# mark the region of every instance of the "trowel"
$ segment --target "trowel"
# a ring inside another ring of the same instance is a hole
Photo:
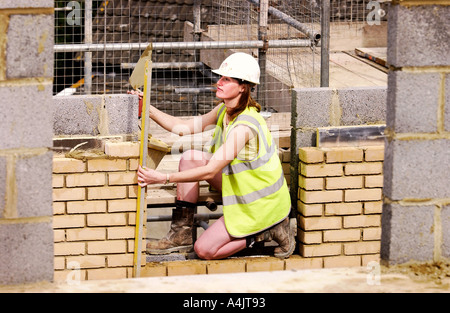
[[[145,65],[147,60],[151,61],[152,53],[153,47],[152,49],[152,44],[150,43],[145,50],[141,56],[134,69],[129,79],[129,82],[133,89],[137,89],[141,88],[144,84],[145,80]]]
[[[129,82],[133,89],[138,90],[144,85],[145,81],[145,66],[147,61],[151,62],[152,53],[153,47],[152,49],[152,44],[150,43],[145,50],[141,56],[134,69],[129,79]],[[139,100],[139,106],[138,117],[141,118],[142,113],[142,109],[143,99]]]

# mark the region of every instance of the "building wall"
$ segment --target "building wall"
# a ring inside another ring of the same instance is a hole
[[[398,1],[393,1],[389,14],[387,62],[391,65],[388,77],[387,133],[384,190],[385,197],[383,213],[383,221],[382,258],[389,263],[403,263],[410,260],[425,261],[439,261],[450,258],[450,191],[448,180],[450,169],[450,92],[450,60],[447,56],[450,39],[450,1],[431,0],[427,1]]]
[[[54,157],[53,162],[53,211],[55,280],[62,281],[105,279],[115,279],[132,277],[137,199],[137,179],[136,172],[139,161],[139,143],[124,142],[120,143],[110,143],[105,144],[105,154],[94,156],[83,153],[80,158]],[[145,248],[140,264],[145,265]],[[143,247],[145,247],[145,237],[146,231],[144,227],[143,234]],[[142,225],[146,225],[146,214]]]
[[[53,46],[53,0],[0,0],[0,221],[0,284],[18,284],[53,280],[53,247],[51,181],[53,122],[51,118],[52,106]]]

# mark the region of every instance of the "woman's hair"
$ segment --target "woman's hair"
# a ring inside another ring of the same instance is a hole
[[[238,115],[244,111],[247,107],[252,107],[256,108],[257,112],[261,112],[261,107],[259,103],[258,103],[252,98],[251,93],[251,92],[255,85],[249,82],[243,80],[237,79],[239,83],[239,85],[244,85],[244,90],[242,93],[237,106],[229,111],[228,113],[232,121],[237,115]]]

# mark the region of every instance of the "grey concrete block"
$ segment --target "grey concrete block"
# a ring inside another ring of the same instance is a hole
[[[432,133],[437,131],[437,120],[439,105],[440,73],[416,73],[396,71],[391,71],[388,76],[388,94],[389,104],[392,109],[388,112],[387,126],[396,132],[405,133],[410,132],[415,133],[417,132]]]
[[[53,54],[54,36],[54,17],[51,15],[12,15],[10,18],[7,36],[6,59],[6,78],[49,77],[53,77],[53,62],[54,58]]]
[[[51,221],[47,223],[43,223],[5,224],[0,224],[0,285],[18,284],[29,283],[44,281],[53,281],[54,265],[53,237],[54,237]]]
[[[448,173],[450,173],[450,151],[448,148],[450,145],[450,140],[443,139],[437,140],[414,140],[398,140],[386,141],[384,167],[384,185],[383,192],[389,199],[394,200],[411,199],[446,198],[450,198],[450,190],[448,187]]]
[[[443,205],[441,212],[442,234],[443,243],[442,244],[442,256],[446,258],[450,258],[450,205],[445,205],[444,207]]]
[[[15,173],[17,193],[17,213],[18,217],[22,217],[53,216],[52,197],[52,165],[53,153],[49,151],[39,155],[24,154],[17,156],[16,161]]]
[[[338,93],[339,97],[339,102],[342,109],[341,118],[341,125],[349,126],[352,125],[363,125],[377,123],[385,123],[386,119],[386,112],[387,92],[386,87],[378,86],[374,87],[358,87],[339,89]]]
[[[382,259],[387,261],[391,264],[405,263],[411,260],[420,261],[428,261],[433,259],[434,245],[434,235],[433,231],[435,206],[431,205],[404,206],[394,203],[383,205],[382,220],[381,222],[382,228],[381,249],[380,254]]]
[[[2,182],[0,185],[0,219],[4,217],[4,212],[6,204],[6,187],[7,181],[6,183],[7,173],[7,160],[5,156],[0,156],[0,182]]]
[[[445,75],[445,95],[444,102],[445,100],[444,107],[444,127],[445,131],[449,132],[450,130],[450,74],[446,74],[448,75]]]
[[[105,95],[105,103],[108,114],[109,128],[109,132],[112,134],[131,134],[139,131],[140,122],[138,118],[138,110],[139,104],[138,97],[130,95],[123,94],[118,94],[114,95]]]
[[[0,0],[0,9],[9,8],[53,8],[54,6],[54,0]]]
[[[126,95],[115,95],[97,96],[93,95],[91,96],[56,96],[53,98],[54,104],[54,131],[55,135],[111,135],[130,134],[139,131],[138,106],[138,100],[136,96]]]
[[[303,89],[295,89],[293,95],[293,107],[291,111],[296,116],[295,124],[293,124],[294,128],[309,127],[317,127],[328,126],[330,117],[329,112],[332,99],[332,90],[329,88],[305,88]]]
[[[6,86],[0,87],[0,149],[25,148],[48,147],[52,146],[53,129],[52,112],[52,84],[41,84],[21,86]]]
[[[387,62],[391,65],[396,67],[413,66],[427,66],[450,65],[450,59],[447,55],[450,48],[450,25],[448,21],[450,18],[450,6],[427,5],[413,6],[392,5],[389,10],[388,25],[388,43]]]
[[[98,135],[99,131],[98,127],[100,120],[99,112],[103,109],[102,96],[58,96],[53,98],[54,111],[53,109],[54,131],[55,135]]]

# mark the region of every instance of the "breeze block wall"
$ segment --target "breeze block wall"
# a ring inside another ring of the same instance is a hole
[[[298,227],[299,254],[306,258],[319,258],[323,263],[323,267],[363,266],[372,261],[379,261],[381,233],[383,170],[384,146],[372,146],[368,147],[339,147],[327,148],[307,147],[299,149],[299,156]]]
[[[96,155],[80,153],[80,158],[72,158],[55,156],[53,160],[53,210],[54,246],[55,280],[60,281],[107,279],[116,279],[132,277],[133,265],[135,228],[137,197],[137,179],[136,172],[139,161],[139,143],[131,142],[106,142],[105,147],[105,153]],[[145,225],[146,217],[144,212],[143,248],[145,246]],[[145,265],[145,249],[143,249],[141,264]]]

